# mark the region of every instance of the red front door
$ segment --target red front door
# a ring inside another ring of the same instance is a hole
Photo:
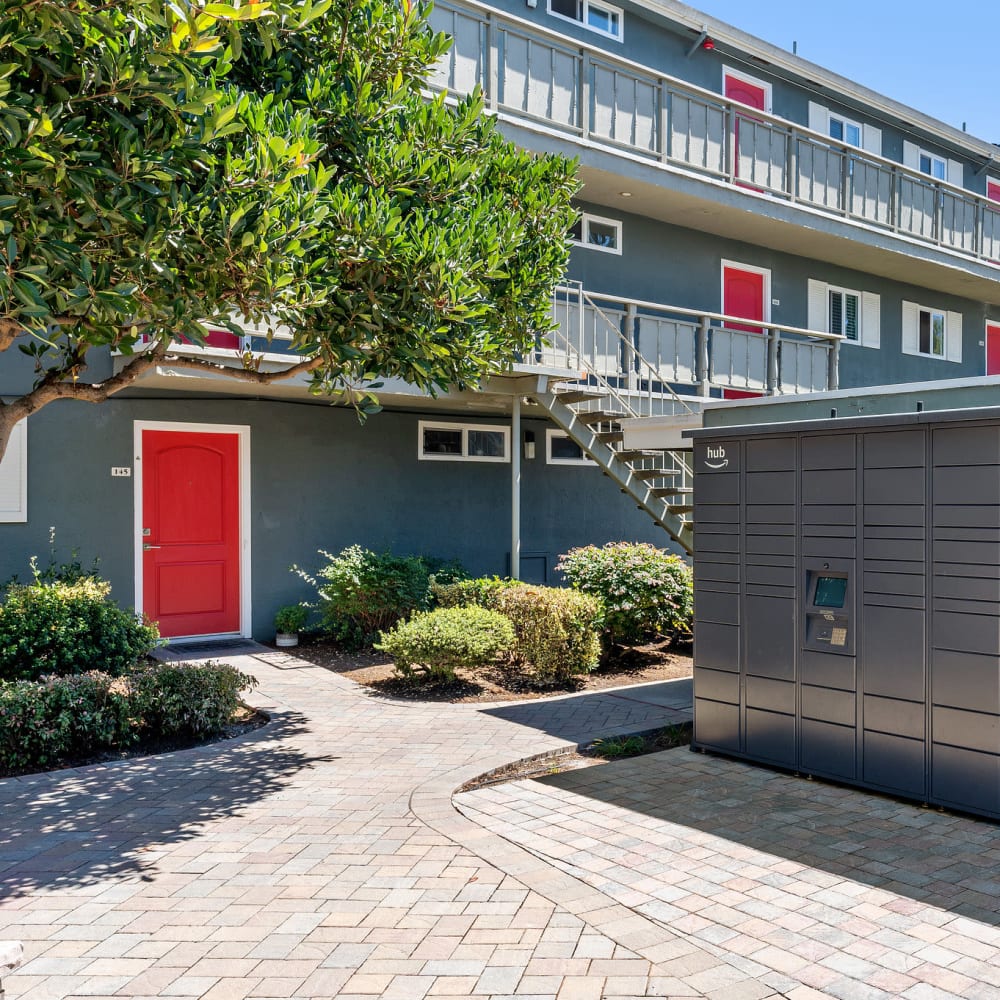
[[[765,300],[766,286],[764,273],[727,266],[723,269],[723,311],[725,315],[763,322],[765,317]],[[762,393],[732,389],[724,389],[722,398],[731,399],[755,397]],[[731,329],[743,330],[755,333],[763,333],[763,328],[755,325],[727,322],[726,326]]]
[[[988,323],[986,327],[986,375],[1000,375],[1000,325]]]
[[[726,73],[724,80],[724,91],[726,98],[745,104],[762,111],[766,111],[766,93],[765,88]],[[733,118],[734,123],[733,168],[735,178],[740,176],[739,169],[741,149],[740,142],[740,130],[741,118],[748,121],[754,121],[744,112],[736,112]],[[748,142],[753,145],[752,136],[748,136]],[[752,130],[753,126],[747,126]]]
[[[239,436],[234,433],[212,433],[177,431],[142,430],[142,479],[143,611],[158,623],[162,635],[170,637],[240,632],[240,531]]]

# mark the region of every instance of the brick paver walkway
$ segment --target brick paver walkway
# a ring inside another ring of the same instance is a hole
[[[797,983],[844,1000],[944,1000],[957,997],[996,1000],[1000,993],[1000,830],[995,825],[724,760],[678,750],[577,772],[496,786],[455,797],[460,809],[479,824],[498,831],[625,905],[698,942],[749,975],[790,989]]]
[[[558,997],[562,1000],[664,996],[740,1000],[905,996],[911,1000],[997,996],[994,872],[999,844],[993,827],[678,751],[460,796],[465,816],[452,805],[453,790],[469,778],[512,760],[604,734],[642,730],[684,717],[691,691],[685,683],[505,706],[415,705],[374,698],[352,682],[279,653],[224,657],[262,681],[253,699],[273,714],[270,726],[239,740],[164,756],[0,782],[0,938],[24,939],[28,961],[4,982],[10,1000],[75,997],[286,998]]]
[[[662,938],[644,919],[515,847],[468,824],[450,805],[451,792],[467,778],[514,759],[598,735],[643,729],[684,715],[669,706],[689,702],[689,691],[636,690],[503,707],[402,704],[370,696],[351,682],[283,654],[224,657],[262,682],[253,699],[272,713],[272,725],[243,739],[174,754],[0,782],[0,937],[24,940],[27,962],[4,982],[10,1000],[93,996],[207,998],[277,997],[412,998],[439,996],[588,998],[669,995],[677,980],[648,956]],[[664,959],[699,952],[692,946],[663,953]],[[552,901],[568,891],[572,910]],[[698,993],[677,983],[684,996]]]

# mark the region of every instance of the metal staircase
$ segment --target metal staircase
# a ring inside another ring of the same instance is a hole
[[[572,374],[543,377],[531,397],[544,408],[552,420],[631,497],[689,555],[693,548],[693,473],[689,450],[670,448],[626,449],[622,420],[673,415],[696,418],[700,409],[695,398],[687,399],[676,392],[660,372],[638,352],[630,317],[610,315],[579,289],[573,289],[578,301],[569,303],[545,350],[556,354],[559,366],[573,369]]]

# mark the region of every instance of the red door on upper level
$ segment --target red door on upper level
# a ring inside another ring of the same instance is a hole
[[[986,375],[1000,375],[1000,324],[987,323],[986,328]]]
[[[725,315],[763,322],[765,318],[765,298],[767,291],[766,272],[745,269],[729,265],[723,265],[723,311]],[[760,392],[731,389],[725,389],[722,397],[727,399],[748,398],[760,396]],[[764,329],[757,325],[727,322],[726,327],[762,334]]]
[[[161,634],[169,637],[240,632],[240,507],[239,434],[143,429],[141,445],[142,493],[142,584],[144,613],[158,622]]]
[[[740,102],[762,111],[766,111],[766,89],[763,85],[759,85],[727,73],[724,82],[724,90],[726,98]]]
[[[726,98],[745,104],[762,111],[767,111],[767,93],[765,87],[735,76],[726,73],[724,77],[724,93]],[[740,176],[739,168],[741,155],[740,135],[741,117],[747,120],[751,120],[744,112],[734,117],[733,169],[735,178]],[[748,137],[748,143],[752,144],[752,137]]]

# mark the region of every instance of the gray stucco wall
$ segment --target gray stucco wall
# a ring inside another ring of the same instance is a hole
[[[253,634],[266,639],[273,631],[272,618],[277,606],[309,597],[306,585],[288,570],[292,563],[317,569],[319,547],[334,552],[356,542],[373,549],[460,559],[473,574],[506,573],[510,546],[510,464],[418,461],[418,419],[453,419],[464,422],[509,423],[505,418],[448,417],[443,410],[424,414],[382,412],[360,426],[353,411],[309,404],[229,399],[141,399],[120,397],[98,407],[59,401],[29,419],[28,523],[0,525],[0,581],[16,573],[25,578],[32,554],[47,560],[49,529],[54,526],[61,559],[75,548],[86,565],[96,556],[120,603],[134,603],[134,478],[111,478],[110,467],[133,465],[133,420],[151,420],[246,425],[251,429],[251,469]],[[536,458],[522,462],[522,553],[546,553],[550,571],[559,554],[576,545],[626,539],[669,546],[669,538],[595,467],[545,465],[545,420],[524,420],[524,428],[536,431]]]
[[[771,319],[776,323],[798,327],[808,327],[808,282],[810,278],[850,289],[877,293],[880,297],[881,333],[879,349],[846,342],[841,349],[840,385],[846,388],[901,382],[961,378],[985,373],[985,321],[1000,318],[1000,309],[954,295],[949,295],[759,246],[675,226],[581,201],[579,209],[622,221],[622,255],[581,247],[574,247],[567,275],[589,290],[717,313],[722,309],[721,267],[723,259],[771,270]],[[905,299],[932,308],[958,312],[963,315],[963,348],[961,362],[902,354],[902,303]]]

